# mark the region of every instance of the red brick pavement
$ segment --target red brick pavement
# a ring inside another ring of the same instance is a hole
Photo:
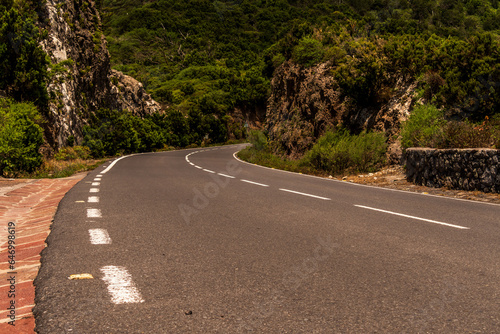
[[[3,180],[0,184],[0,309],[0,333],[34,333],[35,321],[32,312],[34,305],[35,289],[33,285],[33,281],[37,275],[40,264],[40,253],[45,247],[45,241],[50,231],[50,226],[58,205],[63,196],[79,181],[86,175],[80,174],[69,178],[58,179],[24,180],[9,181]],[[15,274],[11,275],[8,260],[8,228],[9,222],[15,223]],[[15,300],[15,326],[9,325],[9,307],[11,300]],[[15,298],[9,298],[10,284],[8,280],[11,276],[15,276]]]

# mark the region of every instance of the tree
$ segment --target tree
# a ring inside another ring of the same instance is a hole
[[[48,96],[46,88],[48,60],[46,54],[42,49],[39,44],[44,34],[36,27],[31,18],[26,14],[22,14],[17,10],[12,8],[1,13],[0,22],[0,89],[6,92],[8,96],[12,97],[17,101],[32,101],[38,106],[45,106],[48,100]]]

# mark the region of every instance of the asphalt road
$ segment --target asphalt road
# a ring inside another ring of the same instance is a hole
[[[69,192],[60,204],[46,248],[42,255],[42,266],[36,282],[36,320],[38,333],[470,333],[500,333],[500,206],[363,186],[267,169],[237,161],[233,156],[243,145],[206,149],[199,149],[130,156],[95,170]],[[93,279],[69,280],[70,274],[93,274]]]

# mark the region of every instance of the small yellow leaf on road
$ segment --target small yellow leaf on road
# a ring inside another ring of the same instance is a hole
[[[95,278],[90,274],[86,273],[82,274],[78,274],[70,275],[68,278],[71,280],[87,279],[91,279]]]

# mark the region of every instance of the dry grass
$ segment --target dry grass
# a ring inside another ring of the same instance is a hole
[[[90,159],[86,160],[82,159],[78,159],[63,161],[52,159],[49,160],[45,160],[42,165],[38,170],[31,174],[26,175],[22,175],[22,177],[33,178],[56,178],[67,177],[72,175],[76,173],[88,171],[94,169],[103,163],[107,161],[107,159],[102,159],[96,160]]]

